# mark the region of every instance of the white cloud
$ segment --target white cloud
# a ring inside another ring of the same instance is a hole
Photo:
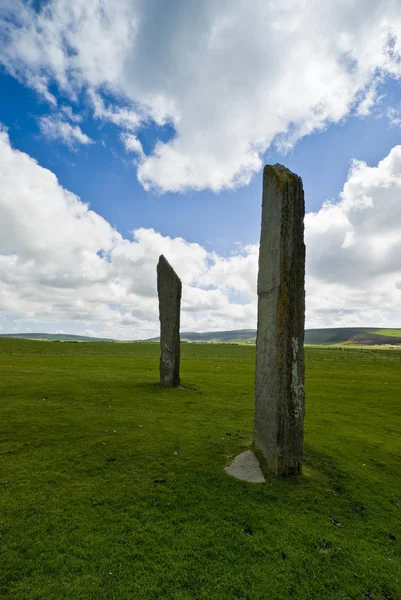
[[[80,123],[83,119],[82,115],[77,114],[73,112],[72,107],[68,105],[65,105],[61,106],[61,111],[65,116],[66,118],[72,122],[76,123]]]
[[[132,240],[125,239],[110,224],[76,196],[60,186],[55,175],[26,154],[12,148],[6,132],[1,131],[0,139],[0,310],[7,319],[2,321],[3,330],[26,329],[33,323],[45,330],[49,327],[83,333],[93,330],[99,335],[124,339],[140,338],[157,334],[159,328],[156,287],[156,266],[159,254],[164,253],[183,281],[182,330],[219,330],[256,327],[256,281],[258,250],[257,244],[241,248],[230,257],[222,257],[182,238],[169,238],[151,229],[140,228],[132,232]],[[307,274],[307,326],[385,325],[401,327],[401,146],[396,146],[375,168],[355,160],[338,203],[328,202],[317,213],[306,214]]]
[[[401,326],[401,291],[397,285],[401,280],[401,146],[397,146],[374,168],[361,161],[354,161],[338,203],[326,202],[317,213],[309,213],[305,218],[307,253],[308,293],[308,313],[310,321],[319,327],[328,324],[356,324],[379,325],[385,323]]]
[[[94,115],[97,119],[107,122],[111,122],[129,132],[138,130],[140,126],[147,118],[143,111],[139,108],[116,107],[112,105],[105,105],[100,95],[91,91],[88,94],[89,99],[93,109]]]
[[[86,145],[94,143],[92,139],[84,133],[78,125],[72,125],[68,121],[64,120],[62,116],[58,115],[53,115],[49,116],[44,116],[39,118],[39,124],[42,135],[50,140],[56,140],[66,145],[71,149],[79,144]]]
[[[389,120],[391,125],[396,126],[401,126],[401,110],[398,108],[393,107],[389,107],[387,111],[387,116]]]
[[[158,314],[156,292],[156,266],[159,254],[165,254],[179,273],[185,289],[182,324],[186,329],[215,328],[224,324],[234,328],[242,320],[252,320],[254,308],[252,304],[241,307],[230,305],[227,295],[221,291],[201,289],[198,282],[207,270],[211,257],[205,249],[196,243],[189,243],[182,239],[165,237],[151,229],[137,229],[132,234],[132,240],[125,239],[100,216],[93,211],[76,196],[60,186],[55,175],[27,155],[12,148],[6,132],[0,133],[0,209],[2,216],[0,224],[0,310],[21,327],[27,322],[39,321],[45,330],[47,322],[60,329],[60,323],[66,323],[81,332],[94,327],[99,334],[130,339],[156,334],[158,329]]]
[[[353,2],[348,1],[290,0],[281,3],[270,0],[239,1],[213,0],[161,3],[154,0],[48,0],[38,14],[22,0],[5,3],[0,29],[4,43],[1,59],[8,71],[50,98],[49,83],[56,83],[61,94],[73,100],[84,90],[95,114],[99,119],[112,121],[126,132],[135,133],[153,119],[158,125],[171,122],[177,134],[167,143],[158,142],[151,155],[138,162],[138,177],[145,188],[156,188],[162,191],[181,191],[188,188],[218,190],[247,184],[254,173],[260,170],[262,153],[275,141],[284,150],[292,147],[300,137],[339,121],[354,111],[361,116],[368,114],[377,102],[377,84],[385,77],[401,77],[401,3],[397,0]]]
[[[124,133],[120,136],[126,151],[136,154],[143,159],[144,155],[142,144],[139,139],[135,135],[127,133]]]
[[[365,117],[370,115],[373,109],[377,104],[381,100],[385,97],[378,94],[378,87],[379,81],[377,80],[371,84],[367,90],[365,90],[362,96],[362,100],[357,107],[357,115],[361,117]]]

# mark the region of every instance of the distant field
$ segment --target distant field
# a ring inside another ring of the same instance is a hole
[[[306,351],[306,384],[307,402],[304,475],[298,479],[270,478],[265,485],[252,485],[227,477],[222,468],[252,442],[254,347],[182,344],[182,389],[165,390],[158,386],[158,344],[53,343],[0,339],[0,553],[0,597],[9,600],[183,600],[224,600],[235,598],[251,600],[401,598],[401,478],[399,464],[401,453],[401,351],[307,347]]]
[[[356,327],[337,328],[305,329],[305,344],[310,345],[346,345],[363,346],[401,344],[401,330],[393,329],[388,329]],[[181,332],[181,339],[191,342],[227,343],[254,344],[256,340],[256,330],[236,330],[229,331],[202,333]],[[159,338],[155,338],[147,341],[157,341]]]
[[[84,342],[92,341],[101,342],[110,342],[114,340],[107,338],[95,338],[87,336],[67,334],[59,334],[37,333],[17,333],[15,334],[0,334],[0,338],[17,338],[37,340],[48,341],[61,341]]]
[[[363,328],[343,328],[305,329],[305,345],[322,345],[366,346],[401,345],[401,330],[397,329]],[[227,344],[254,345],[256,341],[256,330],[246,329],[245,330],[215,331],[203,333],[193,332],[181,332],[181,341],[194,344]],[[28,333],[0,334],[0,339],[5,337],[67,342],[112,342],[117,343],[119,341],[106,338],[93,338],[84,336],[64,334]],[[158,337],[143,341],[147,343],[158,343]]]
[[[369,346],[376,345],[401,344],[401,330],[389,330],[370,328],[354,328],[349,328],[310,329],[305,331],[305,343],[315,345],[340,345]],[[386,331],[392,332],[387,335]]]
[[[401,329],[381,329],[379,330],[375,330],[374,333],[381,335],[383,335],[393,337],[397,337],[401,338]]]
[[[0,342],[0,357],[4,352],[19,356],[27,354],[44,358],[49,357],[82,357],[145,358],[153,358],[158,361],[161,346],[156,342],[148,342],[140,343],[136,342],[116,343],[112,344],[89,342],[82,344],[67,342],[51,342],[45,343],[36,340],[14,339],[2,338]],[[346,346],[329,346],[324,344],[320,346],[306,345],[305,350],[306,356],[319,356],[319,360],[328,361],[348,361],[351,353],[355,360],[361,360],[369,362],[392,360],[393,361],[401,361],[401,348]],[[187,343],[183,342],[181,346],[181,356],[185,358],[208,359],[241,360],[245,359],[254,362],[256,350],[255,345],[231,343],[215,344],[211,343],[199,344]]]

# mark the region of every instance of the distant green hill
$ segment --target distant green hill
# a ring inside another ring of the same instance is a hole
[[[401,329],[365,328],[342,328],[309,329],[305,331],[305,343],[311,345],[361,345],[365,346],[376,345],[401,345]],[[181,340],[194,343],[256,343],[256,329],[243,329],[241,330],[200,332],[181,332]],[[0,337],[34,339],[38,340],[68,342],[115,342],[119,340],[67,334],[28,333],[18,333],[16,334],[0,334]],[[143,341],[152,342],[159,342],[159,336]]]
[[[256,338],[256,330],[252,329],[243,329],[245,330],[215,331],[202,333],[194,332],[181,332],[180,337],[182,341],[217,343],[239,343],[250,342],[254,343]],[[155,342],[159,341],[160,337],[156,337],[144,341]]]
[[[85,336],[66,334],[58,334],[36,333],[17,333],[15,334],[0,334],[0,338],[18,338],[39,340],[50,341],[64,341],[87,342],[112,342],[116,340],[105,338],[100,338]]]
[[[209,342],[223,342],[227,343],[234,342],[248,342],[246,341],[254,342],[256,338],[256,330],[252,329],[245,329],[243,330],[217,331],[202,333],[189,332],[181,334],[181,339],[190,341]]]
[[[329,328],[325,329],[310,329],[305,331],[305,344],[322,345],[345,344],[348,345],[370,345],[401,344],[401,329],[384,330],[381,328]]]
[[[310,329],[305,331],[305,343],[312,345],[333,345],[337,344],[354,345],[370,345],[401,344],[401,329],[365,328],[336,328]],[[218,331],[202,333],[190,332],[181,332],[181,341],[197,342],[236,343],[255,343],[256,337],[256,330],[252,329],[246,329],[244,330]],[[159,336],[146,341],[159,341]]]

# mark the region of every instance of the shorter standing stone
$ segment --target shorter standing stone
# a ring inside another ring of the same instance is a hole
[[[180,384],[180,337],[179,333],[180,325],[180,310],[182,286],[181,281],[165,257],[161,254],[157,267],[157,284],[159,303],[160,335],[161,354],[160,359],[160,383],[164,386],[173,386],[178,387]]]

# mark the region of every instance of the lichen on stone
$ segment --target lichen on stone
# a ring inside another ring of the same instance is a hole
[[[278,163],[274,165],[267,165],[264,167],[263,178],[271,178],[275,183],[277,189],[283,192],[285,185],[292,183],[297,183],[300,179],[298,176],[281,164]]]

